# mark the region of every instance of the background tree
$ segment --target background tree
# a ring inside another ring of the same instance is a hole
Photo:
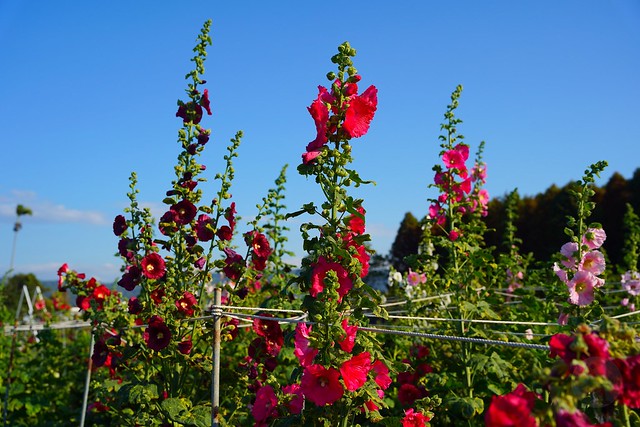
[[[409,267],[405,261],[406,256],[417,254],[422,233],[422,229],[420,223],[412,213],[407,212],[404,217],[401,223],[394,241],[391,248],[390,257],[391,264],[397,271],[402,272],[407,271]]]
[[[37,286],[42,289],[42,284],[33,273],[26,274],[17,274],[10,277],[7,281],[5,286],[1,290],[2,295],[0,299],[4,300],[5,306],[9,311],[12,319],[15,316],[20,296],[23,289],[23,285],[26,285],[32,299]],[[28,313],[28,307],[27,303],[24,299],[19,316],[20,317]]]

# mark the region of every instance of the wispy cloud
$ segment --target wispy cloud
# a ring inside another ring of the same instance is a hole
[[[4,219],[15,220],[16,216],[16,205],[22,204],[29,208],[33,213],[30,217],[34,222],[47,223],[83,223],[97,225],[105,225],[110,223],[102,212],[90,210],[82,210],[70,208],[64,205],[41,199],[35,192],[17,190],[13,190],[9,195],[0,195],[0,220]]]

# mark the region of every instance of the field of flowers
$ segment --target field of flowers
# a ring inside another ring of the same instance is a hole
[[[3,422],[5,426],[91,425],[102,426],[619,426],[640,426],[640,351],[634,318],[640,284],[637,262],[640,245],[640,223],[632,209],[627,216],[629,254],[624,265],[610,266],[602,247],[607,231],[590,221],[594,180],[608,166],[604,161],[588,166],[572,192],[576,213],[567,219],[566,240],[551,266],[521,252],[514,223],[516,191],[507,198],[507,221],[502,248],[488,248],[483,241],[488,200],[482,142],[473,153],[460,132],[461,120],[455,115],[463,87],[454,88],[441,128],[439,160],[434,158],[432,192],[419,252],[406,260],[409,272],[390,271],[387,292],[376,291],[366,283],[372,254],[366,229],[366,201],[350,196],[350,189],[369,184],[350,164],[377,111],[377,87],[364,83],[353,62],[356,52],[347,42],[339,46],[325,85],[307,108],[315,126],[311,142],[302,146],[297,172],[319,187],[324,197],[292,210],[285,205],[287,165],[258,205],[248,232],[238,237],[236,211],[231,191],[241,131],[230,140],[221,170],[213,173],[198,161],[212,134],[203,124],[212,113],[203,75],[211,22],[205,22],[194,49],[194,69],[187,74],[186,98],[177,104],[179,153],[165,200],[166,211],[158,220],[138,204],[137,174],[130,175],[129,207],[114,219],[113,230],[124,267],[118,284],[112,289],[66,264],[59,268],[58,292],[35,308],[38,319],[49,325],[36,333],[10,332],[2,337]],[[300,227],[305,255],[299,269],[287,264],[284,233],[290,217],[308,218]],[[204,194],[215,187],[213,197]]]

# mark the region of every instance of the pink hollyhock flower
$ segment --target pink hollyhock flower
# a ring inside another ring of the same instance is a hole
[[[171,340],[171,332],[164,322],[164,321],[160,316],[154,315],[149,320],[148,325],[143,334],[144,340],[148,348],[156,351],[160,351],[168,346]]]
[[[625,359],[614,359],[613,362],[620,372],[620,381],[616,388],[618,392],[618,399],[625,405],[631,408],[636,409],[640,408],[640,355],[633,355],[635,356],[630,356]]]
[[[312,326],[308,326],[303,323],[298,323],[296,327],[294,343],[295,343],[294,354],[298,359],[301,366],[305,367],[311,365],[315,356],[317,355],[318,349],[309,346],[309,337],[311,332]]]
[[[374,380],[379,387],[383,390],[386,390],[390,385],[392,381],[389,375],[389,370],[387,366],[381,360],[377,360],[373,363],[372,368],[376,375]]]
[[[405,410],[405,415],[402,421],[402,427],[426,427],[428,421],[431,419],[425,415],[421,412],[417,412],[412,408],[408,408],[410,409]]]
[[[301,380],[301,388],[306,399],[309,400],[319,406],[331,405],[342,397],[344,393],[344,389],[339,380],[340,372],[333,367],[327,368],[321,365],[316,364],[305,367]]]
[[[187,200],[183,200],[171,206],[171,210],[175,212],[176,214],[175,222],[178,224],[183,225],[189,224],[195,217],[197,213],[197,209],[195,205]]]
[[[635,296],[640,295],[640,273],[636,272],[627,271],[626,273],[621,276],[621,282],[623,287],[630,295]]]
[[[277,415],[277,405],[278,403],[277,398],[273,389],[270,385],[263,385],[257,392],[255,401],[251,410],[253,416],[257,423],[263,423],[268,419]]]
[[[452,149],[445,152],[442,157],[442,160],[445,166],[449,169],[454,169],[452,168],[461,169],[465,169],[465,161],[461,152],[455,149]]]
[[[205,214],[199,215],[197,220],[195,230],[196,228],[196,235],[199,241],[206,242],[212,240],[214,236],[214,231],[209,227],[213,227],[213,220],[209,216]]]
[[[306,152],[302,154],[303,165],[304,164],[308,164],[312,162],[314,160],[321,154],[321,150],[313,150],[315,151]]]
[[[569,295],[568,301],[574,305],[583,306],[591,304],[594,299],[594,288],[599,286],[597,279],[593,274],[587,271],[578,271],[574,276],[567,284]]]
[[[567,271],[561,268],[560,267],[557,263],[553,263],[553,270],[556,275],[563,283],[567,284],[569,280],[568,277]]]
[[[293,396],[286,404],[287,409],[289,410],[291,414],[301,414],[304,404],[304,397],[301,388],[299,384],[292,384],[283,387],[282,390],[284,394]]]
[[[564,409],[560,409],[557,413],[555,417],[556,427],[611,427],[611,423],[607,422],[598,424],[592,424],[588,418],[585,414],[578,410],[572,413]]]
[[[535,393],[527,390],[523,384],[519,384],[516,389],[511,392],[501,396],[493,396],[489,407],[485,413],[485,425],[488,427],[505,427],[509,426],[532,427],[539,426],[531,412],[535,404],[536,397]]]
[[[479,181],[483,183],[486,181],[487,173],[487,167],[485,163],[480,164],[476,163],[473,167],[471,171],[472,180],[477,181]]]
[[[142,274],[146,277],[154,280],[161,279],[165,274],[166,270],[165,261],[158,253],[152,252],[143,258],[141,262]]]
[[[312,297],[317,297],[318,294],[324,290],[324,281],[329,271],[334,271],[338,277],[339,289],[338,287],[339,300],[341,300],[348,292],[352,287],[352,282],[348,275],[348,273],[344,267],[340,264],[335,262],[328,262],[324,257],[320,257],[312,272],[311,279],[311,286],[310,293]]]
[[[605,259],[603,254],[597,250],[593,250],[585,253],[577,269],[590,272],[595,275],[602,274],[605,270]]]
[[[407,277],[407,281],[409,285],[414,286],[415,286],[421,283],[423,284],[426,283],[426,275],[425,273],[419,274],[421,273],[414,272],[410,267]]]
[[[187,355],[191,353],[192,347],[192,341],[189,337],[179,343],[177,346],[178,350],[181,354]]]
[[[126,218],[122,215],[117,215],[114,220],[113,225],[113,231],[116,236],[118,236],[122,235],[127,228]]]
[[[194,315],[194,310],[198,303],[196,297],[188,291],[185,291],[182,297],[175,302],[176,307],[180,313],[188,317]]]
[[[342,341],[338,342],[338,343],[342,350],[350,354],[355,344],[356,333],[358,328],[357,325],[349,326],[347,319],[343,319],[342,323],[342,327],[345,332],[345,337]]]
[[[368,374],[372,368],[370,352],[363,352],[342,363],[340,370],[346,389],[350,391],[354,391],[358,389],[366,383]]]
[[[560,262],[567,268],[575,268],[576,264],[576,259],[575,257],[578,251],[578,244],[574,242],[569,242],[564,244],[561,248],[560,253],[565,259]]]
[[[377,88],[374,86],[369,86],[360,96],[353,96],[349,101],[349,105],[346,111],[344,123],[342,128],[350,138],[356,138],[365,135],[368,131],[372,120],[375,114],[377,107]]]
[[[591,250],[600,248],[606,239],[606,234],[604,230],[600,228],[588,228],[581,242],[585,245]]]
[[[315,123],[317,134],[316,138],[307,145],[306,149],[308,152],[320,150],[328,141],[327,134],[327,125],[329,118],[329,110],[326,104],[321,99],[321,93],[319,93],[318,98],[312,102],[312,104],[307,108]]]
[[[462,233],[460,231],[456,230],[451,230],[449,233],[449,238],[451,241],[455,241],[459,238]]]

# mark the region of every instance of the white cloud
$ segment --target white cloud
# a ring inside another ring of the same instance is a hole
[[[29,218],[35,222],[46,223],[84,223],[96,225],[105,225],[110,223],[102,212],[89,210],[80,210],[67,207],[62,204],[55,204],[50,201],[40,199],[35,192],[27,191],[13,190],[10,195],[0,196],[0,219],[8,219],[13,222],[16,217],[16,205],[22,204],[30,209],[33,213]]]

